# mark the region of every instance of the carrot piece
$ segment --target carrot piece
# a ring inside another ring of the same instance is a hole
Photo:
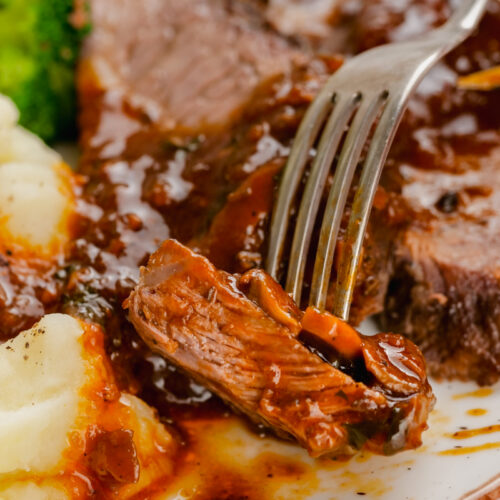
[[[339,318],[327,312],[321,312],[317,309],[313,307],[308,307],[305,312],[302,321],[302,328],[306,331],[316,336],[331,346],[341,354],[347,358],[353,358],[362,354],[362,340],[360,334],[348,324]]]
[[[458,83],[459,88],[471,90],[492,90],[496,88],[500,88],[500,66],[459,78]]]

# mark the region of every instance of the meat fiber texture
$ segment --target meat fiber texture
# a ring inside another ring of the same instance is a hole
[[[206,255],[216,266],[232,273],[264,266],[269,220],[276,184],[301,117],[326,78],[342,63],[338,53],[349,54],[383,43],[409,38],[441,24],[452,11],[446,0],[409,0],[399,4],[386,0],[367,0],[344,12],[339,4],[321,23],[322,29],[310,37],[303,28],[295,37],[290,22],[285,28],[271,18],[275,6],[255,1],[158,0],[128,1],[92,0],[93,31],[87,41],[79,75],[83,153],[82,172],[91,178],[91,201],[109,207],[110,200],[99,200],[97,186],[104,181],[121,187],[125,178],[136,187],[127,191],[128,209],[118,203],[118,219],[137,206],[144,230],[123,237],[132,266],[142,262],[163,237],[173,237]],[[494,49],[500,27],[500,8],[493,1],[478,33],[434,68],[411,102],[386,165],[370,221],[350,319],[354,324],[371,314],[380,314],[384,328],[404,333],[422,348],[433,375],[492,383],[500,376],[500,258],[498,253],[500,218],[500,138],[499,91],[484,93],[456,89],[456,76],[492,65],[499,56]],[[139,247],[148,251],[133,253]]]
[[[374,337],[359,337],[359,349],[349,354],[349,360],[336,355],[337,366],[346,365],[343,372],[308,350],[299,340],[301,329],[301,314],[278,284],[262,271],[251,271],[240,277],[216,270],[209,261],[173,240],[168,240],[152,256],[147,267],[142,270],[140,283],[126,302],[132,323],[148,345],[194,377],[237,409],[273,429],[280,435],[293,437],[313,455],[349,455],[361,448],[384,454],[390,454],[419,445],[434,398],[426,377],[423,358],[415,346],[400,336],[384,334]],[[323,328],[319,335],[330,333]]]

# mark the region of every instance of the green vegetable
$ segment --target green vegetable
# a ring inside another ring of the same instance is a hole
[[[74,81],[74,74],[80,43],[88,29],[88,25],[77,29],[71,24],[71,16],[74,10],[73,0],[0,0],[0,92],[11,97],[21,111],[21,124],[47,141],[68,138],[75,131],[75,117],[76,103]]]
[[[370,428],[366,433],[367,430],[363,428],[363,424],[342,424],[347,431],[348,439],[349,444],[354,448],[358,450],[361,450],[365,443],[371,436],[373,432]]]

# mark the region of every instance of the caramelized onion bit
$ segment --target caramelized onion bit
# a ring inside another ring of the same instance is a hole
[[[326,312],[321,312],[313,307],[308,307],[302,319],[302,326],[304,330],[318,337],[332,346],[343,356],[349,359],[359,356],[362,352],[362,340],[357,331],[345,322],[331,314]]]

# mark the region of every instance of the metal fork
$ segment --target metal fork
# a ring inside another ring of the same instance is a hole
[[[335,292],[333,313],[346,321],[348,317],[367,224],[382,169],[408,101],[418,84],[437,61],[467,38],[475,29],[485,11],[488,0],[462,0],[448,22],[418,40],[386,45],[365,52],[349,61],[332,76],[308,109],[299,128],[286,166],[283,173],[272,218],[267,270],[273,277],[277,278],[292,207],[311,149],[322,132],[300,205],[290,254],[286,288],[298,304],[301,299],[305,267],[315,221],[318,213],[322,193],[346,127],[350,123],[335,171],[321,227],[311,287],[309,302],[320,309],[325,309],[336,243],[351,184],[365,144],[368,140],[373,126],[377,122],[362,169],[358,188],[355,194],[340,260]]]

